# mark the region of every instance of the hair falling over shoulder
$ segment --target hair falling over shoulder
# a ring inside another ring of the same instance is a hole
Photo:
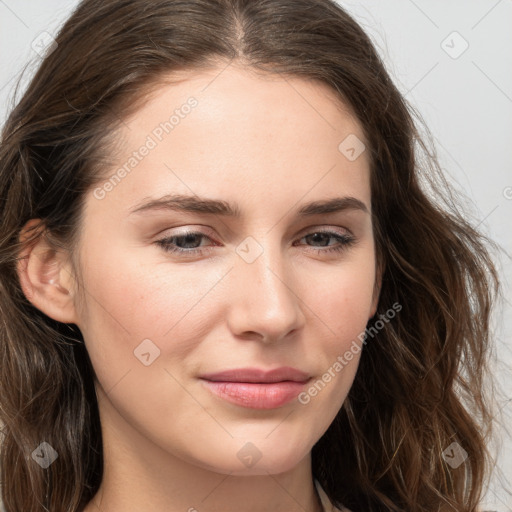
[[[401,309],[365,345],[353,387],[333,423],[312,449],[313,472],[332,501],[356,511],[430,512],[439,510],[476,511],[491,464],[486,447],[491,431],[491,409],[485,386],[490,345],[490,313],[500,284],[489,250],[491,242],[468,222],[454,203],[438,163],[416,127],[414,112],[396,88],[369,38],[351,16],[330,0],[83,0],[56,36],[56,47],[44,59],[3,128],[0,149],[0,360],[0,419],[2,426],[0,465],[3,502],[7,512],[80,511],[97,490],[102,478],[102,442],[93,371],[78,327],[54,321],[33,307],[22,292],[16,271],[21,248],[42,235],[57,246],[72,250],[79,232],[84,194],[102,179],[102,163],[109,158],[110,134],[117,121],[116,110],[136,110],[146,91],[174,73],[235,61],[261,71],[317,80],[332,87],[342,102],[351,106],[365,133],[371,156],[372,210],[377,256],[384,273],[377,317],[400,303]],[[51,445],[59,457],[46,470],[33,462],[32,454],[43,440]],[[469,455],[463,464],[454,470],[442,453],[455,442]],[[34,217],[45,221],[29,239],[19,240],[24,224]]]

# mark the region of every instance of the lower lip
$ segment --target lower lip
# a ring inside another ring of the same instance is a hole
[[[303,389],[306,383],[302,382],[287,381],[271,383],[220,382],[214,381],[210,381],[202,379],[208,389],[215,394],[229,402],[245,407],[255,409],[274,409],[292,401]]]

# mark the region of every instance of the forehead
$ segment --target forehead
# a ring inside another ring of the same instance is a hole
[[[329,86],[316,80],[257,72],[232,65],[224,66],[172,76],[152,89],[144,104],[122,123],[116,136],[120,149],[116,156],[116,165],[110,170],[111,182],[106,203],[114,201],[124,214],[142,199],[168,193],[231,198],[235,193],[239,203],[268,201],[289,203],[303,197],[307,199],[343,194],[357,197],[369,204],[369,165],[363,132],[354,115]],[[347,145],[355,147],[357,159],[347,152]]]
[[[281,134],[283,139],[293,131],[297,135],[314,132],[327,138],[335,132],[337,136],[352,133],[364,140],[363,132],[350,106],[326,83],[309,78],[264,72],[235,64],[230,64],[192,71],[182,71],[162,78],[149,87],[144,105],[122,122],[120,133],[128,144],[137,142],[131,135],[138,136],[140,131],[151,133],[155,128],[154,121],[164,123],[171,120],[173,112],[181,119],[170,123],[187,128],[193,122],[196,133],[200,122],[211,137],[222,138],[228,142],[235,142],[237,133],[227,130],[236,126],[244,128],[244,133],[263,136]],[[192,121],[181,123],[188,114],[186,104],[194,100],[199,104],[193,108]],[[176,132],[177,126],[173,126],[171,131]],[[212,134],[212,127],[217,131]]]

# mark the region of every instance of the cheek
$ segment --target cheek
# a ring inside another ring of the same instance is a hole
[[[302,295],[306,306],[304,310],[308,314],[307,340],[317,340],[306,347],[309,359],[318,361],[318,372],[315,378],[299,400],[312,415],[324,419],[317,425],[320,429],[316,435],[322,435],[321,428],[325,427],[334,419],[349,391],[356,373],[361,354],[364,349],[362,341],[371,314],[375,276],[374,257],[369,249],[350,260],[346,260],[335,267],[326,268],[320,272],[316,269],[303,284]]]
[[[209,331],[204,321],[206,313],[199,298],[205,295],[218,280],[217,274],[200,276],[191,269],[171,272],[171,265],[153,265],[150,269],[140,262],[125,258],[117,264],[95,262],[91,256],[89,267],[84,276],[87,288],[87,306],[83,319],[83,333],[89,355],[100,385],[108,399],[102,404],[108,411],[109,421],[117,421],[117,413],[149,437],[155,436],[177,445],[183,443],[183,432],[188,432],[190,424],[198,425],[198,417],[206,421],[203,408],[184,391],[181,384],[190,370],[187,366],[187,356],[197,345],[197,341],[206,338]],[[175,427],[169,430],[169,421],[171,417]],[[117,412],[113,414],[110,403],[114,405]],[[216,426],[208,423],[210,429]]]
[[[341,263],[337,266],[325,269],[309,276],[309,282],[315,283],[315,286],[308,285],[308,281],[304,282],[303,293],[305,303],[315,313],[325,326],[327,335],[331,339],[330,350],[339,350],[348,344],[364,330],[371,315],[374,295],[375,273],[375,263],[372,254],[368,252]]]
[[[373,294],[373,282],[361,279],[356,276],[352,276],[344,282],[345,286],[340,289],[331,291],[332,297],[325,297],[326,313],[333,324],[338,338],[341,342],[340,350],[345,345],[358,336],[364,330],[371,315],[371,309]]]
[[[164,356],[168,361],[182,359],[186,353],[194,348],[193,341],[207,336],[208,326],[206,320],[216,294],[207,295],[226,273],[218,269],[201,272],[192,266],[159,263],[145,264],[137,257],[110,257],[100,261],[91,253],[85,257],[89,263],[84,272],[84,280],[86,288],[86,306],[81,315],[81,327],[94,366],[109,368],[107,378],[115,379],[115,375],[141,364],[134,353],[144,341],[157,354]]]

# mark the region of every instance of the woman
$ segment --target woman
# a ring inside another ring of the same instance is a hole
[[[5,426],[0,457],[5,510],[98,511],[319,510],[390,511],[476,510],[487,474],[490,421],[484,386],[490,310],[498,281],[484,238],[454,208],[438,206],[444,181],[418,134],[409,108],[391,81],[368,37],[348,14],[330,0],[84,0],[66,23],[4,128],[0,152],[2,236],[1,419]],[[421,184],[429,176],[432,190]]]

